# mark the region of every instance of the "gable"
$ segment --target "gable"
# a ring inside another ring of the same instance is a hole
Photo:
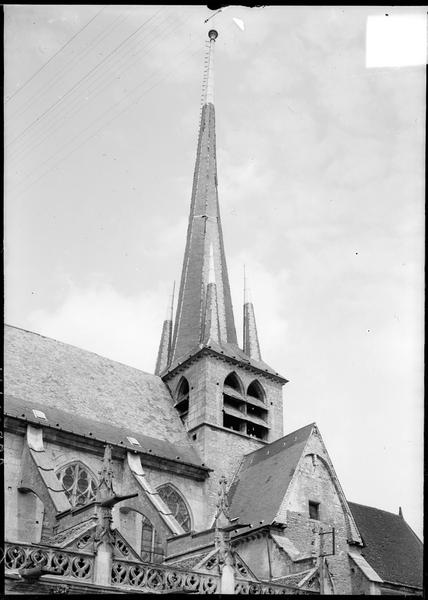
[[[245,456],[231,486],[229,493],[229,501],[231,518],[239,517],[240,523],[258,525],[272,523],[275,519],[307,441],[314,425],[311,424],[292,433]]]
[[[289,486],[276,516],[276,521],[280,523],[288,523],[288,513],[304,515],[309,519],[314,518],[321,522],[333,524],[337,527],[343,527],[346,532],[346,537],[349,542],[361,545],[361,537],[351,512],[347,501],[322,438],[315,424],[314,424],[298,462],[295,474]],[[318,515],[311,518],[310,511],[310,503],[315,509]]]

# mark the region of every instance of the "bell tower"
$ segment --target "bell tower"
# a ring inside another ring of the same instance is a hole
[[[210,29],[208,36],[203,83],[202,106],[186,243],[175,320],[173,328],[171,308],[164,324],[156,370],[170,390],[174,405],[207,466],[213,468],[217,479],[222,473],[228,477],[234,472],[242,455],[283,436],[283,412],[282,387],[287,380],[266,364],[261,357],[254,310],[246,283],[244,295],[243,349],[238,346],[226,261],[218,197],[214,94],[214,48],[218,33]]]

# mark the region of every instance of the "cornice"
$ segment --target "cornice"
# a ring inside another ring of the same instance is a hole
[[[142,465],[151,468],[158,470],[171,472],[200,481],[205,480],[211,470],[207,467],[198,465],[153,454],[137,448],[130,449],[124,445],[115,443],[106,439],[102,440],[94,437],[79,433],[67,431],[59,427],[55,427],[47,424],[42,425],[39,421],[14,417],[10,416],[6,414],[4,420],[4,430],[20,435],[25,436],[27,424],[42,426],[44,434],[44,440],[47,442],[90,453],[102,457],[104,453],[105,444],[108,443],[112,445],[112,458],[121,461],[126,458],[126,454],[129,450],[140,455]]]

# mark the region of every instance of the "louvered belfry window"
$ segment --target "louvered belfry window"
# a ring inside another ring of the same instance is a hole
[[[95,478],[85,466],[79,462],[75,462],[64,467],[57,472],[57,476],[60,481],[69,500],[72,506],[81,506],[95,499],[97,484]]]
[[[172,513],[175,518],[187,533],[191,528],[191,521],[189,512],[183,499],[179,493],[169,484],[166,484],[157,489],[160,496]]]

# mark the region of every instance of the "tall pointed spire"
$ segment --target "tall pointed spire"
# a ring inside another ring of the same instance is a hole
[[[254,309],[251,299],[250,290],[248,286],[248,282],[244,265],[244,295],[243,318],[243,350],[249,357],[259,361],[261,360],[261,356],[257,330]]]
[[[219,337],[222,342],[237,344],[231,297],[224,249],[217,190],[217,178],[214,95],[214,45],[218,34],[215,30],[211,30],[206,54],[203,87],[201,117],[186,245],[178,301],[171,357],[172,362],[191,353],[205,337],[205,320],[209,279],[214,277],[216,291]],[[210,250],[212,246],[211,272],[210,276]]]
[[[173,307],[175,287],[175,282],[174,280],[173,290],[169,299],[166,316],[163,325],[155,370],[155,375],[159,375],[167,368],[170,363],[171,355],[172,334],[173,312]]]

